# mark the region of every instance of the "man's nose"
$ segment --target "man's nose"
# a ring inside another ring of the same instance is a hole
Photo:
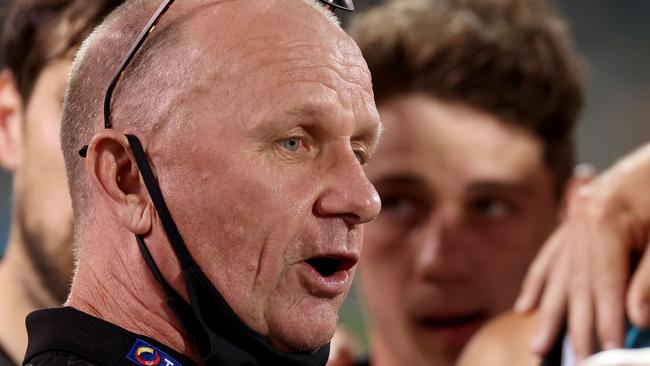
[[[348,225],[358,225],[372,220],[379,214],[381,206],[380,198],[375,188],[367,178],[363,169],[354,156],[341,159],[330,169],[325,181],[324,189],[316,201],[314,206],[315,214],[319,216],[338,216],[344,219]]]
[[[467,264],[462,253],[464,249],[458,239],[458,219],[453,213],[447,212],[437,212],[411,237],[417,250],[414,263],[414,270],[420,278],[426,281],[452,281],[461,277],[467,270]]]

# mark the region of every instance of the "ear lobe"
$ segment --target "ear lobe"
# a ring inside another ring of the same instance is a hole
[[[151,206],[148,201],[144,200],[142,196],[130,194],[132,195],[127,195],[127,203],[129,210],[129,215],[131,219],[130,227],[130,231],[137,235],[143,235],[147,233],[151,230],[152,221]]]
[[[140,178],[140,174],[133,155],[125,135],[117,131],[108,129],[102,131],[95,135],[89,145],[86,160],[86,169],[92,180],[94,185],[108,206],[122,225],[135,234],[143,235],[150,231],[153,217],[147,191]]]
[[[20,154],[22,143],[22,124],[23,120],[22,99],[15,85],[14,79],[10,71],[5,69],[0,72],[0,164],[7,170],[13,172],[17,169],[20,161]]]

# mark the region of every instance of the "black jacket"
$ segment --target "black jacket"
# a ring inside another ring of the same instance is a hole
[[[150,338],[135,334],[115,325],[89,315],[70,307],[41,310],[31,313],[27,318],[27,327],[29,342],[24,364],[36,366],[46,365],[75,366],[113,365],[144,366],[192,366],[197,365],[185,356]]]

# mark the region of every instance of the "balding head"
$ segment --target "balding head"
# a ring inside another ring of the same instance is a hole
[[[271,46],[270,39],[283,43],[283,31],[300,33],[339,24],[335,16],[315,0],[256,1],[218,0],[214,1],[184,1],[176,4],[139,52],[122,77],[112,98],[112,117],[116,128],[126,131],[136,131],[147,134],[159,132],[167,122],[176,121],[186,113],[193,112],[181,108],[184,101],[208,89],[223,87],[220,82],[232,76],[241,76],[240,63],[247,50],[239,43],[250,42]],[[106,89],[124,57],[147,21],[159,5],[160,0],[130,0],[120,7],[84,42],[75,60],[66,96],[61,136],[76,217],[80,223],[78,213],[84,210],[89,197],[89,184],[78,151],[103,127],[102,104]],[[225,87],[224,97],[236,94],[234,89]],[[340,29],[330,29],[329,33],[341,33]]]
[[[115,90],[111,109],[113,130],[102,130],[101,109],[104,90],[119,62],[155,8],[158,1],[132,1],[119,10],[89,38],[78,56],[67,94],[62,136],[77,221],[77,242],[85,246],[101,248],[100,254],[107,262],[104,247],[126,246],[132,233],[145,236],[157,261],[165,264],[163,275],[182,292],[178,267],[141,179],[124,133],[134,134],[141,140],[172,215],[193,257],[235,312],[251,328],[267,336],[273,345],[282,350],[314,350],[330,340],[336,325],[338,309],[350,285],[361,244],[361,224],[374,218],[379,210],[379,198],[361,168],[375,149],[380,129],[368,70],[355,43],[312,1],[288,0],[224,0],[220,1],[178,1],[171,7],[130,65]],[[88,158],[83,165],[76,151],[89,141]]]

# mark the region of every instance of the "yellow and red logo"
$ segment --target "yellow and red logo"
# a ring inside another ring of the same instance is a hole
[[[182,364],[178,362],[163,351],[152,345],[140,339],[136,339],[128,354],[126,355],[127,359],[137,366],[182,366]]]
[[[141,365],[146,366],[155,366],[159,364],[161,360],[160,354],[150,347],[142,346],[136,349],[135,354],[136,359]]]

